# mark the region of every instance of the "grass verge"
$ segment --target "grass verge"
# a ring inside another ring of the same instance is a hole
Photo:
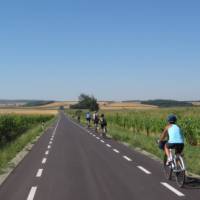
[[[8,167],[9,162],[21,151],[23,150],[28,143],[33,143],[36,138],[37,137],[42,135],[45,129],[49,127],[56,119],[56,117],[45,123],[44,127],[41,126],[41,124],[29,130],[17,138],[12,142],[8,144],[0,149],[0,174],[2,174],[3,173],[5,168]]]
[[[156,141],[157,137],[150,136],[148,137],[142,133],[140,133],[136,134],[130,131],[125,130],[121,128],[113,126],[109,126],[109,134],[116,140],[128,143],[132,148],[136,148],[137,147],[148,152],[153,154],[158,157],[158,158],[163,159],[163,152],[159,149],[157,143],[156,145]],[[184,151],[184,156],[186,163],[187,171],[200,175],[200,148],[197,146],[192,146],[186,143]]]

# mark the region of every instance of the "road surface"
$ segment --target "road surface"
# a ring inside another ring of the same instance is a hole
[[[167,200],[175,200],[179,199],[188,200],[198,200],[200,197],[200,185],[199,181],[190,179],[184,189],[180,189],[176,186],[175,181],[167,181],[164,177],[162,171],[161,164],[111,139],[103,139],[99,136],[75,123],[68,119],[65,115],[61,113],[58,122],[40,138],[31,151],[11,174],[0,188],[0,200],[93,200],[154,200],[158,199]]]

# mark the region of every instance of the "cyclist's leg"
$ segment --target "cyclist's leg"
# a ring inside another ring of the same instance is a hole
[[[165,152],[168,158],[167,163],[171,162],[172,161],[172,157],[170,149],[174,149],[175,148],[175,144],[173,143],[166,143],[165,148]]]

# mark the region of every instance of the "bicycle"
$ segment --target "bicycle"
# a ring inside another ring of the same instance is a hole
[[[186,174],[186,169],[184,161],[182,156],[181,155],[181,154],[175,152],[175,149],[170,149],[170,153],[172,157],[172,161],[167,164],[167,156],[165,153],[163,162],[164,166],[164,171],[165,177],[169,180],[173,179],[172,178],[173,173],[175,176],[176,181],[177,185],[181,188],[184,186]]]

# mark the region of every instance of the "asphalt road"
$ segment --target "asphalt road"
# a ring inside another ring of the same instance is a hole
[[[68,119],[64,114],[61,114],[57,123],[41,137],[31,151],[7,179],[0,188],[0,200],[93,200],[155,200],[159,199],[166,200],[175,200],[179,199],[188,200],[199,200],[200,196],[200,180],[188,179],[185,188],[181,189],[176,186],[175,181],[168,181],[164,178],[161,164],[117,142],[110,139],[103,139],[99,136],[95,134],[90,130],[87,130]]]

